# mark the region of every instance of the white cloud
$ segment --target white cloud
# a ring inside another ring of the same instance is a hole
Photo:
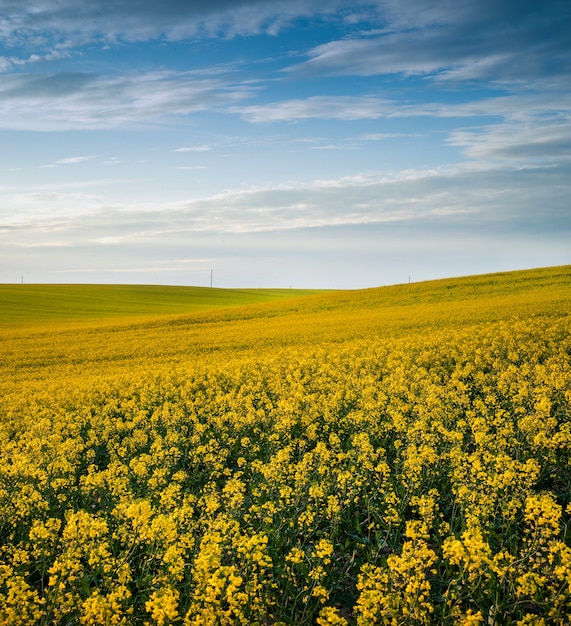
[[[85,201],[101,201],[102,196],[94,194],[89,194],[80,192],[72,193],[68,193],[49,191],[42,192],[35,192],[23,194],[18,194],[13,197],[15,201],[21,204],[25,204],[31,202],[38,203],[42,203],[65,200],[70,200],[74,201],[78,200]]]
[[[333,144],[326,144],[328,145],[323,145],[311,146],[310,149],[313,150],[335,150],[344,148],[344,146],[341,146]]]
[[[178,148],[172,151],[176,153],[197,152],[204,152],[212,150],[210,145],[200,145],[198,146],[187,146]]]
[[[465,156],[472,159],[497,158],[517,159],[540,158],[548,159],[565,158],[571,154],[571,95],[558,92],[527,93],[485,98],[456,104],[433,102],[418,104],[405,104],[371,96],[319,96],[250,106],[234,107],[233,110],[252,123],[294,122],[313,119],[357,120],[391,119],[413,117],[445,118],[462,120],[474,118],[469,127],[451,131],[447,141],[448,145],[461,148]],[[356,138],[365,141],[382,141],[390,138],[423,136],[418,133],[367,133]],[[334,148],[333,143],[313,147],[319,149]],[[487,122],[490,117],[498,119],[494,125]],[[479,118],[486,118],[486,122],[478,125]]]
[[[0,24],[0,35],[6,41],[13,43],[27,41],[39,43],[58,42],[76,46],[95,41],[110,45],[118,41],[145,41],[163,36],[170,40],[179,40],[191,37],[248,35],[262,32],[274,35],[300,17],[308,17],[316,13],[333,14],[343,3],[338,0],[331,0],[325,7],[320,0],[281,0],[273,3],[262,0],[212,0],[208,2],[188,2],[184,0],[165,0],[159,3],[154,0],[142,0],[134,4],[130,2],[109,3],[102,0],[93,0],[87,4],[81,0],[67,0],[63,3],[50,3],[43,0],[3,0],[5,18]]]
[[[40,190],[19,205],[21,210],[0,214],[0,244],[9,242],[12,270],[2,267],[3,281],[18,280],[23,272],[29,280],[59,282],[67,272],[92,274],[95,282],[137,281],[194,284],[210,280],[210,271],[193,273],[195,267],[173,261],[194,253],[199,258],[209,258],[220,286],[280,286],[282,274],[289,285],[352,287],[403,281],[412,272],[413,280],[569,262],[571,163],[554,166],[509,166],[480,161],[460,166],[390,172],[365,172],[353,176],[231,190],[207,197],[177,202],[154,202],[110,205],[75,201],[84,207],[79,213],[73,203],[59,206],[47,197],[39,198]]]
[[[0,56],[0,73],[6,72],[12,69],[13,65],[10,59],[11,58],[3,57],[5,56]]]
[[[405,103],[375,96],[315,96],[302,99],[292,99],[257,105],[231,107],[232,111],[240,115],[246,120],[253,123],[289,122],[308,119],[360,120],[365,119],[420,117],[461,118],[493,116],[530,121],[539,116],[551,115],[558,117],[571,114],[571,94],[556,92],[532,93],[480,98],[465,102],[457,103],[439,102]],[[383,133],[362,136],[371,139],[393,137],[397,135],[418,136],[417,134],[392,133],[388,135]]]
[[[564,168],[487,166],[479,162],[473,165],[423,170],[409,170],[393,173],[373,172],[333,179],[316,180],[309,184],[287,184],[226,191],[206,198],[162,204],[104,206],[99,203],[74,216],[64,229],[84,242],[124,245],[133,242],[174,241],[184,237],[186,233],[249,233],[349,225],[428,221],[439,223],[443,233],[451,219],[456,223],[470,224],[470,228],[486,228],[495,223],[502,223],[514,231],[537,219],[538,206],[547,207],[542,219],[558,223],[561,228],[571,228],[570,218],[562,190],[570,188],[568,177],[571,167]],[[66,211],[57,215],[27,214],[21,226],[26,237],[30,237],[36,226],[44,228],[54,219],[60,223],[70,214]],[[61,196],[54,193],[19,198],[19,202],[46,203]]]
[[[219,77],[215,78],[198,79],[188,72],[159,71],[103,77],[85,73],[40,74],[16,74],[5,77],[0,84],[0,128],[32,130],[58,130],[112,128],[125,125],[137,126],[147,122],[166,123],[171,118],[201,111],[210,111],[230,106],[251,96],[256,88],[250,84],[237,84]]]
[[[505,123],[492,126],[487,126],[477,131],[461,130],[453,132],[448,140],[450,144],[464,149],[464,153],[469,157],[475,159],[509,159],[513,160],[536,159],[571,158],[571,121],[545,124],[541,118],[533,124],[509,121]]]
[[[55,161],[55,165],[75,164],[84,162],[96,158],[93,156],[76,156],[74,157],[69,157],[59,160]]]
[[[4,245],[17,248],[31,249],[40,248],[69,248],[73,247],[73,243],[69,241],[62,241],[51,240],[47,241],[43,241],[31,243],[29,242],[18,242],[8,241],[4,242]]]
[[[397,74],[408,76],[422,76],[432,79],[452,81],[490,80],[500,83],[515,83],[554,76],[563,81],[568,74],[571,58],[568,37],[570,23],[569,14],[564,2],[540,3],[528,3],[460,0],[456,2],[416,0],[401,2],[394,0],[384,0],[377,4],[379,21],[385,22],[382,29],[371,28],[359,34],[318,45],[308,52],[308,61],[291,67],[290,71],[314,75],[354,75],[367,76]]]
[[[0,73],[9,71],[16,67],[26,66],[25,65],[51,61],[62,60],[71,56],[69,52],[60,50],[53,50],[45,54],[32,54],[26,58],[21,58],[13,56],[11,57],[0,57]]]
[[[254,123],[288,121],[293,121],[313,118],[347,120],[377,119],[384,116],[388,116],[397,109],[396,103],[375,97],[365,96],[314,96],[304,99],[291,99],[268,104],[235,107],[231,110],[238,113],[246,120]]]

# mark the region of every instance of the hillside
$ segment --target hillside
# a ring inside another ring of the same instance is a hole
[[[32,326],[49,322],[79,323],[90,324],[116,320],[120,318],[133,318],[188,313],[311,295],[322,292],[315,290],[272,289],[224,289],[197,287],[174,287],[150,285],[28,285],[0,284],[0,327]]]
[[[483,323],[545,315],[565,315],[571,308],[571,266],[451,279],[335,293],[240,290],[214,290],[195,288],[134,287],[108,286],[65,287],[43,286],[39,291],[45,304],[39,311],[33,301],[34,288],[18,293],[21,286],[12,286],[0,293],[9,294],[11,316],[3,314],[4,328],[0,324],[1,354],[6,380],[29,376],[54,378],[58,368],[81,366],[84,377],[92,363],[100,375],[107,373],[114,376],[124,367],[151,371],[172,359],[206,358],[207,354],[227,351],[227,357],[246,352],[262,354],[264,350],[289,347],[309,349],[361,339],[386,338],[440,331]],[[150,293],[152,297],[145,305],[139,304],[140,317],[134,315],[135,304]],[[60,292],[64,294],[61,307],[53,303]],[[176,296],[169,306],[169,295],[173,292]],[[275,299],[261,304],[259,299]],[[106,362],[111,369],[104,372]]]
[[[128,301],[120,288],[101,308],[69,291],[65,306],[32,311],[14,295],[10,305],[21,317],[0,330],[0,624],[136,624],[328,626],[508,624],[512,626],[566,624],[571,606],[571,266],[332,293],[305,293],[273,301],[244,303],[199,311],[180,293],[170,308],[168,292],[158,287],[143,316],[132,315],[142,291]]]

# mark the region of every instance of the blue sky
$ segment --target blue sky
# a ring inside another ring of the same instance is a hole
[[[571,4],[566,0],[380,0],[368,2],[341,0],[212,0],[205,2],[182,0],[0,0],[0,282],[111,283],[148,283],[209,285],[211,269],[217,287],[276,287],[357,288],[469,274],[571,263]]]

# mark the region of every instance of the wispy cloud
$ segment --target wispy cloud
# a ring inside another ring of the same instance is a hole
[[[383,29],[362,32],[360,36],[332,41],[314,47],[308,54],[308,60],[300,65],[292,66],[289,70],[317,75],[353,75],[368,76],[384,74],[401,74],[407,76],[423,76],[452,81],[485,80],[510,83],[566,75],[571,67],[571,55],[568,38],[571,18],[565,1],[551,2],[548,11],[543,3],[494,2],[490,0],[478,2],[463,0],[452,4],[446,0],[430,3],[420,0],[414,0],[405,3],[392,0],[377,3],[378,17],[386,23]]]
[[[77,156],[64,158],[56,161],[55,164],[58,165],[76,164],[91,160],[95,158],[95,156],[90,155],[86,156]]]
[[[293,121],[313,118],[346,120],[375,119],[393,114],[397,109],[397,104],[381,98],[366,96],[313,96],[305,99],[291,99],[273,103],[247,106],[234,107],[232,111],[238,113],[246,120],[253,123],[268,122]]]
[[[547,124],[538,119],[534,125],[510,122],[478,129],[477,131],[459,130],[452,133],[449,139],[449,144],[461,147],[468,157],[476,159],[537,159],[562,158],[571,159],[571,121]]]
[[[19,242],[7,241],[3,244],[10,247],[19,248],[29,249],[46,248],[70,248],[74,246],[73,242],[67,241],[48,240],[50,241],[30,242]]]
[[[534,116],[550,114],[559,117],[562,111],[566,114],[571,110],[571,94],[557,92],[537,93],[528,93],[491,97],[478,97],[466,102],[455,103],[439,102],[405,103],[376,96],[314,96],[302,99],[291,99],[255,105],[235,106],[230,109],[251,123],[289,122],[307,119],[327,119],[348,120],[417,117],[464,118],[483,116],[496,116],[530,121]]]
[[[482,98],[456,104],[436,102],[409,104],[371,96],[320,96],[255,105],[233,107],[245,120],[257,124],[264,123],[295,122],[313,119],[348,121],[405,118],[455,118],[459,120],[473,118],[472,127],[451,131],[447,144],[461,148],[465,156],[476,159],[485,158],[495,158],[524,159],[536,157],[565,157],[571,154],[570,136],[571,114],[571,95],[563,93],[532,93]],[[419,137],[419,133],[368,133],[356,138],[363,141],[380,141],[397,137]],[[487,119],[497,118],[496,124],[479,123],[479,119]],[[325,144],[314,149],[322,149],[333,144]]]
[[[275,34],[299,17],[309,17],[317,12],[333,14],[342,3],[337,0],[331,0],[325,7],[320,0],[279,0],[273,3],[262,0],[212,0],[208,2],[188,2],[180,0],[168,0],[158,3],[154,0],[142,0],[136,3],[109,3],[102,0],[94,0],[86,4],[83,0],[68,0],[64,3],[47,3],[42,0],[29,0],[25,3],[18,0],[2,0],[3,12],[7,17],[0,22],[0,37],[10,43],[34,42],[38,46],[47,42],[65,44],[69,46],[84,44],[88,42],[145,41],[163,36],[169,40],[178,40],[192,37],[221,36],[228,37],[261,33]]]
[[[4,56],[0,57],[0,72],[6,72],[15,68],[37,63],[60,60],[71,57],[71,55],[68,51],[58,50],[53,50],[44,54],[31,54],[27,57],[23,58],[15,56]]]
[[[330,150],[345,149],[348,147],[334,144],[327,144],[325,145],[319,145],[311,146],[310,149],[313,150]]]
[[[79,192],[73,193],[69,193],[49,191],[43,192],[35,192],[23,194],[18,194],[13,197],[14,201],[23,204],[31,202],[36,203],[49,203],[55,201],[67,200],[78,201],[100,201],[102,196],[95,194],[90,194]]]
[[[294,183],[229,191],[204,198],[165,204],[129,205],[111,207],[100,205],[77,216],[66,228],[81,240],[110,245],[123,245],[133,241],[175,240],[187,233],[246,233],[365,224],[376,224],[400,222],[438,221],[443,231],[462,222],[476,228],[492,228],[501,223],[515,230],[543,220],[557,221],[561,229],[571,229],[568,205],[561,193],[571,172],[571,163],[566,167],[492,167],[476,162],[472,167],[464,166],[395,172],[373,172],[333,179],[316,180],[308,184]],[[41,228],[53,218],[40,215],[33,219],[28,215],[22,225],[27,238],[34,232],[34,224]],[[51,194],[33,194],[28,200],[34,202],[46,202],[52,198]],[[540,195],[544,210],[542,215],[537,214]],[[60,223],[66,214],[61,212],[58,219]]]
[[[50,168],[54,168],[58,167],[62,165],[73,165],[87,162],[97,158],[95,155],[87,155],[81,156],[68,157],[54,161],[53,163],[44,164],[39,167],[43,169]],[[120,162],[115,156],[109,160],[104,161],[104,163],[116,163]]]
[[[140,125],[149,121],[166,123],[172,117],[229,106],[250,97],[256,89],[252,84],[239,84],[219,78],[197,79],[189,72],[157,71],[104,77],[93,74],[77,73],[43,74],[15,74],[4,77],[0,84],[0,128],[34,130],[51,130],[112,128],[123,125]]]
[[[197,152],[206,152],[211,150],[213,148],[209,145],[201,145],[197,146],[185,146],[176,149],[172,151],[176,153]]]

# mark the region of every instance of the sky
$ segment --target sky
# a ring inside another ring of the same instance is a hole
[[[0,0],[0,283],[125,283],[241,287],[355,289],[441,278],[571,263],[571,3],[567,0],[94,0]]]

